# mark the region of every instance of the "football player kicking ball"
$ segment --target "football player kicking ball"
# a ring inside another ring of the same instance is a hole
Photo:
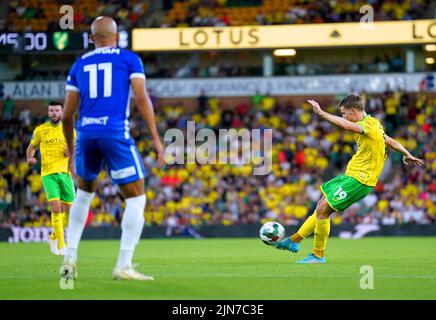
[[[274,245],[278,249],[299,252],[300,242],[314,232],[314,245],[313,252],[303,259],[296,262],[301,264],[314,263],[326,263],[325,250],[330,231],[330,215],[334,212],[341,212],[370,193],[375,186],[382,171],[387,154],[387,146],[403,154],[403,163],[407,165],[419,166],[423,165],[423,160],[414,157],[397,141],[385,134],[382,126],[378,120],[365,113],[363,101],[359,95],[349,94],[338,103],[343,118],[324,112],[316,100],[308,100],[317,115],[341,129],[355,133],[355,139],[358,149],[348,164],[345,174],[340,175],[324,183],[320,188],[323,194],[322,198],[318,202],[314,213],[308,218],[297,232],[291,236]]]
[[[70,279],[77,276],[76,268],[79,242],[84,228],[91,201],[97,186],[97,177],[105,162],[114,183],[118,185],[125,199],[126,204],[121,224],[122,234],[118,260],[112,274],[115,280],[153,280],[152,276],[144,275],[134,269],[132,260],[135,249],[140,239],[144,223],[144,212],[146,200],[144,188],[144,166],[134,141],[130,134],[129,118],[130,108],[130,87],[135,94],[137,107],[149,130],[157,156],[157,163],[163,166],[164,158],[163,147],[157,132],[153,107],[147,92],[144,69],[140,58],[134,53],[117,47],[119,37],[115,21],[109,17],[97,17],[91,25],[92,38],[95,43],[96,49],[85,54],[78,58],[72,67],[67,80],[63,128],[70,156],[68,167],[74,176],[77,169],[78,190],[70,211],[70,223],[67,234],[68,238],[67,251],[60,270],[61,278]],[[73,138],[74,114],[79,108],[79,115],[77,123],[77,142],[74,146]]]

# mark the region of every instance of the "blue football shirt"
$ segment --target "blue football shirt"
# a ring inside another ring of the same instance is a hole
[[[112,47],[102,47],[89,52],[78,58],[71,68],[67,81],[66,90],[78,91],[80,95],[80,102],[79,115],[76,126],[78,139],[108,137],[130,139],[129,115],[130,111],[130,79],[137,77],[146,79],[142,62],[138,55],[130,51]]]

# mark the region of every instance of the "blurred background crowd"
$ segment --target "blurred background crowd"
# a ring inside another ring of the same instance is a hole
[[[352,135],[340,131],[315,116],[303,97],[277,97],[259,93],[249,98],[234,99],[210,97],[204,91],[197,100],[180,98],[178,102],[152,97],[161,136],[170,128],[177,128],[186,134],[187,120],[195,121],[196,129],[209,128],[215,131],[222,128],[272,129],[273,161],[271,173],[265,176],[252,175],[254,164],[191,164],[167,165],[162,169],[155,168],[155,158],[143,121],[134,109],[131,115],[131,128],[146,168],[147,205],[145,215],[147,225],[182,226],[250,224],[274,219],[288,225],[297,225],[313,211],[320,196],[319,186],[342,171],[356,149]],[[151,28],[225,26],[247,26],[359,22],[371,6],[376,21],[435,19],[436,2],[426,0],[214,0],[92,0],[84,1],[0,0],[0,31],[5,32],[46,32],[47,39],[51,40],[52,32],[61,31],[59,23],[61,5],[71,5],[74,9],[74,30],[70,32],[82,40],[94,18],[101,15],[113,17],[130,42],[126,48],[131,48],[131,29],[136,28]],[[302,48],[287,56],[276,55],[275,50],[261,48],[232,50],[160,52],[138,52],[144,63],[147,78],[204,78],[343,75],[369,73],[381,78],[390,72],[390,81],[418,72],[436,71],[436,44],[409,45],[326,47]],[[382,121],[388,134],[397,139],[416,156],[425,159],[425,168],[409,168],[402,165],[401,154],[390,152],[381,179],[372,193],[340,215],[334,215],[333,224],[375,223],[380,224],[428,224],[436,222],[436,101],[433,82],[417,92],[406,92],[398,88],[387,88],[383,94],[359,93],[365,97],[367,112]],[[27,166],[25,152],[35,127],[47,120],[46,116],[32,108],[43,101],[29,101],[30,106],[2,95],[4,85],[0,84],[1,109],[0,124],[0,227],[18,226],[50,226],[49,212],[39,173],[40,162],[33,169]],[[72,64],[78,55],[91,48],[12,51],[0,46],[0,81],[26,81],[65,80]],[[87,223],[92,226],[118,225],[123,211],[123,203],[118,187],[113,185],[106,172],[102,172]],[[315,96],[329,112],[337,113],[337,103],[341,96]],[[215,153],[222,156],[223,141],[217,141]],[[242,154],[247,146],[241,145],[238,155]]]
[[[368,1],[358,0],[349,1],[343,0],[155,0],[151,1],[127,0],[95,0],[81,1],[77,0],[57,1],[25,0],[14,0],[9,2],[7,9],[7,20],[4,24],[8,31],[30,31],[35,30],[52,31],[59,30],[58,22],[54,17],[58,14],[59,4],[75,6],[74,22],[79,30],[85,30],[94,18],[101,15],[113,16],[121,29],[128,29],[140,27],[153,27],[157,28],[178,27],[223,26],[328,23],[359,21],[361,17],[360,8],[365,5],[370,5],[373,9],[375,21],[402,20],[412,20],[421,19],[426,15],[430,2],[425,0],[372,0]]]
[[[132,135],[136,141],[147,171],[145,179],[147,194],[147,205],[145,215],[147,225],[227,225],[257,223],[273,219],[288,225],[299,224],[313,211],[321,195],[319,185],[343,171],[355,150],[355,146],[352,134],[342,132],[316,117],[308,104],[292,98],[280,98],[260,94],[230,107],[222,105],[220,99],[203,95],[198,100],[197,109],[187,113],[183,103],[167,105],[152,96],[156,110],[158,128],[162,137],[169,128],[178,128],[186,134],[187,120],[195,121],[196,130],[203,128],[217,129],[222,128],[272,129],[273,161],[271,173],[265,176],[252,175],[254,164],[175,164],[157,168],[146,128],[137,111],[132,112],[131,121]],[[361,94],[365,97],[367,113],[381,120],[387,133],[398,140],[415,155],[426,160],[423,169],[404,167],[400,154],[391,151],[380,181],[371,194],[340,215],[334,215],[333,223],[340,224],[372,223],[383,224],[425,224],[436,223],[436,97],[423,93],[410,93],[399,90],[393,91],[387,88],[382,95]],[[3,104],[0,134],[0,226],[50,226],[49,212],[37,166],[29,170],[26,161],[25,152],[35,126],[46,120],[45,116],[35,116],[25,108],[16,109],[14,100],[6,99]],[[100,175],[98,188],[89,217],[89,225],[94,226],[119,224],[123,209],[123,202],[118,187],[113,185],[104,170]],[[328,112],[337,113],[338,97],[318,97]],[[218,141],[215,152],[219,155],[224,145]],[[238,155],[248,146],[240,144]]]

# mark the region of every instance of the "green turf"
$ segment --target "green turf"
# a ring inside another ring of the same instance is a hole
[[[47,244],[18,244],[0,243],[0,299],[436,299],[436,238],[368,238],[356,240],[329,239],[326,265],[297,265],[294,261],[303,257],[311,250],[312,238],[303,242],[301,251],[296,254],[277,250],[264,244],[258,239],[209,239],[203,240],[179,239],[145,240],[140,242],[135,257],[135,262],[140,264],[137,270],[155,276],[155,281],[142,283],[134,282],[119,282],[111,280],[111,272],[116,261],[119,245],[119,241],[83,241],[80,246],[78,267],[79,279],[74,282],[74,290],[62,290],[59,286],[58,271],[62,258],[50,255]],[[364,264],[374,268],[374,289],[361,290],[360,285],[360,268]]]

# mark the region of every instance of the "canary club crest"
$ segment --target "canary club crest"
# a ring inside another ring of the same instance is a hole
[[[67,32],[57,32],[53,33],[53,42],[55,47],[59,50],[64,50],[67,46],[69,42],[69,33]]]

